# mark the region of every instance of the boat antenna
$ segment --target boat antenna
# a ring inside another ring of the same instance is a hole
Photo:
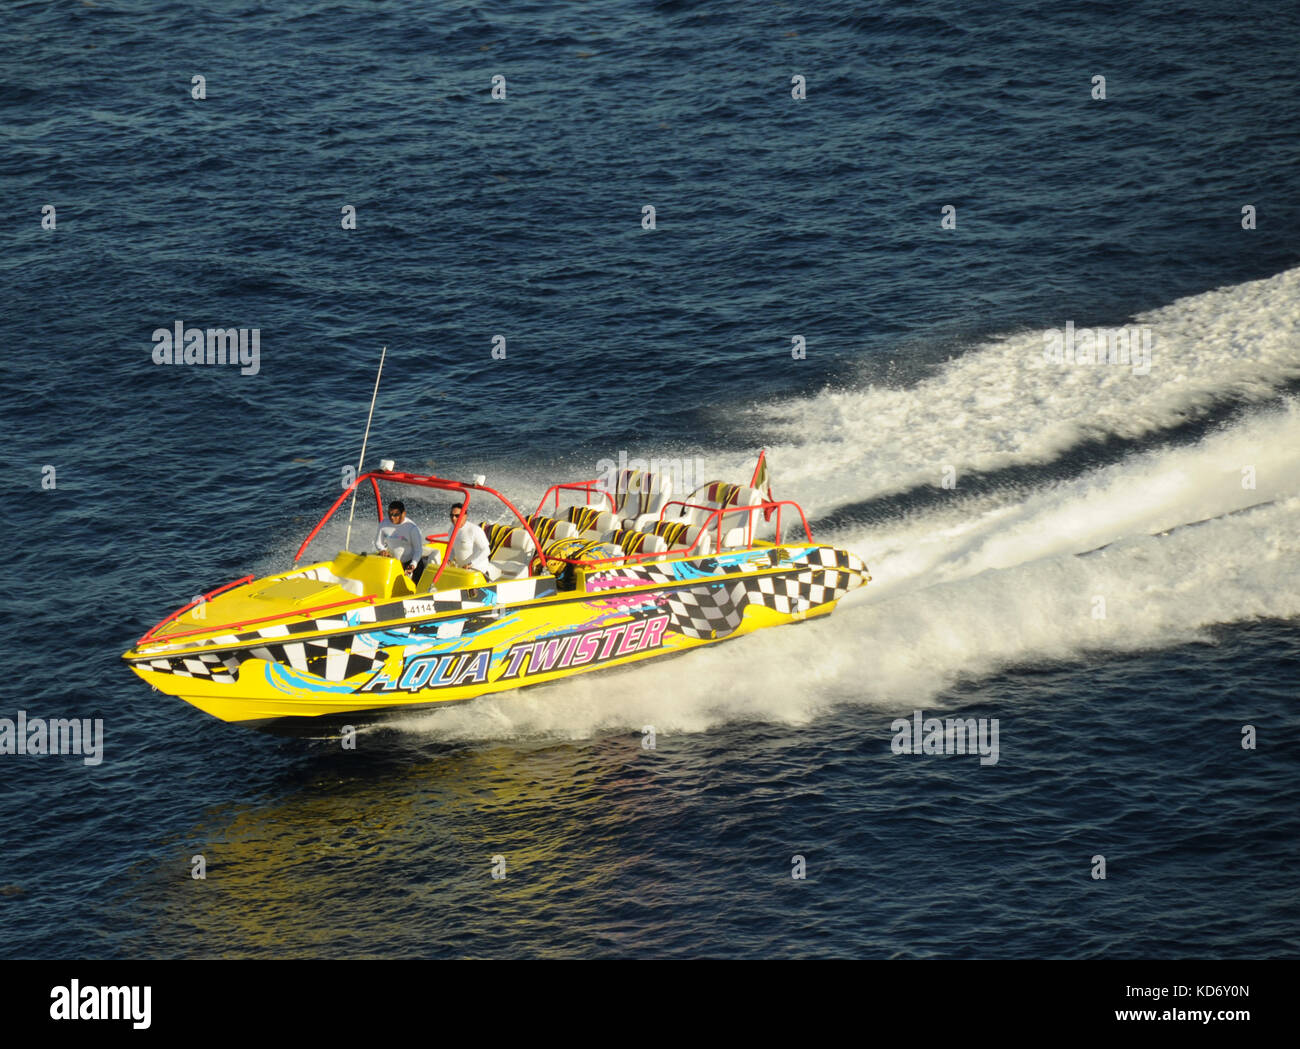
[[[381,358],[378,369],[364,436],[356,473],[359,477],[362,471],[369,431],[386,353],[386,344],[381,351]],[[356,485],[354,480],[344,550],[350,549],[350,536],[355,508],[356,490]]]

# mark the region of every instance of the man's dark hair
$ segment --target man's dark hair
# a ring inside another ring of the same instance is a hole
[[[395,511],[398,512],[405,513],[405,506],[403,502],[399,500],[394,500],[389,503],[388,509],[390,513]]]
[[[464,505],[462,501],[461,503],[457,503],[451,506],[450,512],[458,514],[462,509]]]

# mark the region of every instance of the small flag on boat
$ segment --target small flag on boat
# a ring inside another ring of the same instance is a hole
[[[770,477],[766,460],[766,453],[764,448],[760,453],[750,486],[760,491],[766,502],[773,502],[770,483]],[[764,521],[769,521],[774,511],[771,507],[764,511]]]

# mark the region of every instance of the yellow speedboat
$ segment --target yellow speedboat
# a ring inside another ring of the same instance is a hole
[[[343,550],[332,558],[259,579],[244,577],[178,609],[146,633],[122,658],[149,684],[227,722],[320,735],[383,715],[444,704],[681,652],[767,627],[827,614],[847,592],[868,582],[867,567],[855,554],[813,542],[804,512],[792,501],[773,501],[754,487],[713,482],[673,500],[668,477],[623,469],[610,489],[596,480],[553,485],[527,518],[502,494],[484,485],[396,471],[387,460],[383,469],[363,474],[340,496],[298,549],[295,565],[341,504],[363,484],[372,487],[382,523],[384,504],[380,490],[441,504],[464,503],[448,534],[427,535],[423,571],[409,576],[394,557]],[[457,566],[448,556],[462,527],[487,499],[499,521],[482,523],[492,549],[488,574]],[[800,540],[783,540],[783,524],[796,525]]]

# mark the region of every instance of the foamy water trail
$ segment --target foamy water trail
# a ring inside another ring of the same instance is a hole
[[[1021,494],[1006,492],[965,500],[955,488],[952,508],[934,508],[916,518],[833,537],[836,543],[866,551],[876,582],[862,594],[869,600],[883,599],[898,588],[939,583],[1058,554],[1084,553],[1126,537],[1142,537],[1300,494],[1300,402],[1289,398],[1280,410],[1261,411],[1190,446],[1176,447],[1139,455],[1072,480]]]
[[[945,465],[958,474],[1051,462],[1084,441],[1112,436],[1131,439],[1173,427],[1225,400],[1263,401],[1300,374],[1300,268],[1267,278],[1186,298],[1134,317],[1129,325],[1150,328],[1153,346],[1150,374],[1136,375],[1130,366],[1052,363],[1044,359],[1044,332],[1034,331],[1001,338],[950,361],[933,376],[911,387],[837,390],[746,410],[756,429],[766,435],[778,496],[799,500],[814,515],[850,501],[941,483]],[[747,477],[753,460],[729,455],[709,462],[724,477]],[[1063,315],[1056,326],[1093,324],[1089,318]]]
[[[1280,408],[1257,408],[1193,444],[1160,448],[1047,486],[966,497],[961,490],[961,469],[991,469],[1015,463],[1046,462],[1091,435],[1135,436],[1169,427],[1223,396],[1275,401],[1278,387],[1300,373],[1296,325],[1300,270],[1186,300],[1138,318],[1158,332],[1152,374],[1144,377],[1096,366],[1045,376],[1039,333],[971,352],[913,389],[833,393],[786,407],[788,428],[807,439],[773,448],[779,491],[822,511],[911,485],[937,483],[936,462],[962,463],[951,498],[897,520],[819,536],[865,556],[875,580],[826,619],[767,631],[676,659],[492,697],[405,720],[401,726],[446,739],[581,738],[608,731],[697,732],[736,719],[804,723],[834,705],[855,704],[888,710],[941,705],[952,686],[1018,665],[1076,659],[1086,652],[1158,649],[1205,637],[1208,627],[1261,617],[1300,617],[1300,402],[1287,397]],[[734,455],[706,459],[725,479],[753,467]]]

